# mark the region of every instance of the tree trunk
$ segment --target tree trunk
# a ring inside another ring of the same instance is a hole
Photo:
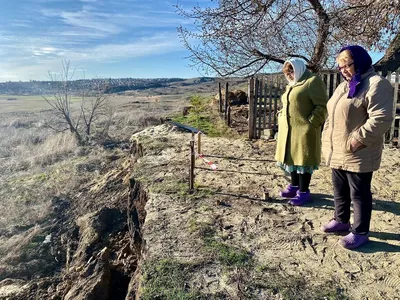
[[[400,31],[394,38],[387,49],[384,56],[377,62],[374,66],[376,70],[381,71],[383,76],[386,76],[388,72],[393,72],[400,68]]]

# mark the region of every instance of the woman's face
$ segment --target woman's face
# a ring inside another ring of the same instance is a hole
[[[289,70],[285,72],[284,73],[284,74],[289,81],[293,81],[294,79],[294,72],[293,70]]]
[[[352,76],[356,74],[356,73],[353,60],[350,60],[346,62],[342,61],[338,62],[338,68],[339,70],[346,79],[346,80],[350,80],[352,77]]]

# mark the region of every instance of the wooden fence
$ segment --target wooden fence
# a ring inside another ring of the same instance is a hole
[[[228,98],[229,92],[229,83],[227,82],[225,82],[225,89],[224,93],[225,93],[224,97],[222,97],[222,87],[221,82],[218,83],[219,97],[219,111],[220,115],[223,115],[225,121],[228,126],[232,125],[231,124],[231,108],[229,104]]]
[[[273,138],[278,129],[277,124],[277,112],[281,107],[280,97],[284,93],[287,83],[283,74],[269,74],[250,78],[248,82],[249,116],[249,139],[257,139],[266,134],[268,138]],[[399,84],[399,77],[400,69],[395,72],[386,76],[386,77],[392,84],[394,88],[394,120],[390,129],[385,136],[385,142],[395,141],[398,142],[399,133],[400,111]],[[338,73],[334,71],[325,71],[320,74],[326,85],[327,93],[331,97],[335,89],[343,80],[342,76]]]

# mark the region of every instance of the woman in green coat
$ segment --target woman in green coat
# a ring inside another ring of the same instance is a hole
[[[301,59],[294,58],[284,62],[283,71],[288,82],[286,90],[281,99],[282,103],[282,108],[279,113],[278,122],[278,135],[275,159],[280,167],[291,175],[291,184],[279,194],[283,197],[290,198],[289,203],[293,205],[302,205],[309,201],[311,197],[309,187],[311,176],[314,170],[318,169],[321,157],[321,127],[325,120],[327,113],[326,105],[328,98],[325,85],[319,76],[310,72]]]

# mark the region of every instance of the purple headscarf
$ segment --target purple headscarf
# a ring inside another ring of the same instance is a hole
[[[339,51],[341,52],[345,50],[349,50],[353,59],[354,63],[354,67],[356,72],[356,74],[352,76],[351,80],[349,82],[349,89],[348,98],[353,98],[357,91],[357,87],[361,80],[361,75],[365,73],[369,70],[372,65],[372,60],[370,56],[366,50],[362,47],[357,45],[352,45],[344,47]]]

